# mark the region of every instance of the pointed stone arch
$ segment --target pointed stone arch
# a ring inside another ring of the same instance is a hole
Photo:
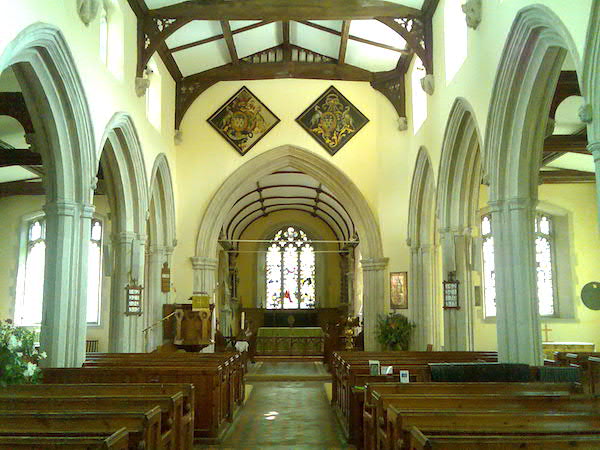
[[[172,178],[168,160],[165,154],[161,153],[155,158],[150,180],[148,225],[147,226],[146,265],[146,295],[148,315],[146,315],[145,328],[162,319],[162,305],[169,302],[169,294],[161,291],[161,272],[164,262],[170,268],[172,255],[176,242],[175,204]],[[162,344],[162,326],[157,326],[148,331],[145,344],[146,351],[150,351]]]
[[[377,314],[383,313],[386,292],[385,287],[385,278],[387,259],[383,255],[383,246],[378,222],[363,194],[348,176],[333,164],[310,151],[291,145],[284,145],[265,152],[251,159],[241,166],[228,177],[212,198],[202,218],[197,237],[195,257],[192,259],[194,268],[194,291],[212,292],[215,285],[216,260],[219,235],[227,213],[238,198],[248,180],[257,180],[278,170],[283,170],[290,167],[306,173],[325,185],[344,206],[352,218],[359,233],[362,259],[365,311],[364,315],[365,335],[365,349],[376,349],[375,327]]]
[[[540,325],[537,300],[535,269],[535,251],[532,237],[539,171],[545,128],[553,92],[559,76],[564,58],[568,52],[573,60],[580,80],[581,66],[577,49],[567,29],[558,16],[548,7],[536,4],[522,9],[517,14],[507,38],[495,79],[487,122],[484,157],[486,170],[490,183],[489,203],[492,215],[492,230],[495,246],[498,350],[501,361],[540,364],[542,360]]]
[[[93,130],[85,93],[74,61],[63,34],[55,26],[36,22],[23,30],[7,45],[0,58],[0,72],[11,66],[18,80],[34,126],[33,146],[42,156],[46,174],[43,181],[46,193],[45,211],[47,224],[43,314],[40,339],[41,348],[48,353],[47,366],[79,366],[83,360],[85,351],[87,283],[87,260],[90,226],[93,209],[91,202],[93,191],[96,161]]]
[[[111,211],[112,223],[112,236],[113,270],[111,284],[111,308],[109,330],[109,349],[113,352],[133,352],[142,350],[142,332],[144,321],[142,317],[124,314],[123,294],[127,285],[133,282],[143,285],[144,277],[144,250],[146,235],[146,222],[148,210],[148,189],[145,166],[141,146],[134,123],[128,114],[120,112],[114,115],[106,126],[102,141],[102,151],[100,161],[105,178],[105,187]],[[148,308],[143,308],[145,316]]]
[[[473,350],[473,321],[474,293],[470,262],[473,249],[472,229],[477,225],[476,218],[481,180],[481,138],[471,105],[462,97],[455,100],[449,115],[443,140],[437,192],[437,205],[442,256],[442,273],[445,277],[450,272],[454,272],[461,287],[461,309],[444,310],[444,344],[446,350]]]
[[[429,155],[425,147],[420,147],[417,157],[411,187],[409,208],[408,231],[408,244],[411,249],[410,276],[409,281],[410,287],[409,292],[412,318],[417,325],[413,342],[413,348],[417,350],[424,350],[428,344],[433,344],[435,348],[440,349],[441,339],[439,331],[439,309],[437,303],[437,282],[438,278],[437,267],[437,246],[435,236],[435,182],[433,169]]]

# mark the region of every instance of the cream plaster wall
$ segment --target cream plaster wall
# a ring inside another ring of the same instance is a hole
[[[261,240],[272,238],[271,233],[283,226],[289,225],[296,226],[305,231],[310,239],[317,240],[336,240],[337,238],[328,226],[323,222],[307,213],[296,211],[282,211],[272,213],[267,216],[256,221],[242,234],[241,239]],[[340,303],[340,287],[341,279],[340,256],[336,253],[317,254],[316,271],[317,285],[322,287],[323,297],[316,297],[321,307],[337,307]],[[266,257],[264,253],[240,253],[237,259],[239,282],[239,292],[242,307],[258,307],[257,292],[261,291],[258,286],[259,281],[257,259]],[[239,251],[258,251],[265,249],[265,244],[255,243],[240,243]],[[312,246],[317,250],[337,251],[339,247],[335,244],[317,244]]]
[[[556,342],[582,341],[596,343],[596,349],[600,348],[600,336],[598,332],[598,325],[600,321],[600,312],[591,310],[585,307],[581,301],[580,292],[583,286],[589,282],[598,280],[600,271],[600,261],[597,256],[597,250],[600,246],[600,236],[597,231],[596,196],[596,188],[594,183],[584,184],[552,185],[548,184],[540,185],[539,190],[540,201],[562,208],[568,212],[570,227],[570,242],[572,269],[575,276],[571,292],[575,302],[575,319],[542,319],[542,324],[547,324],[551,331],[549,335],[550,340]],[[483,307],[477,307],[474,322],[475,350],[491,350],[496,349],[496,325],[493,319],[483,320]],[[486,193],[487,189],[482,189],[480,205],[485,205],[487,198]]]

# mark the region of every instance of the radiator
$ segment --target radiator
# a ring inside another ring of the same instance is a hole
[[[98,340],[86,340],[86,353],[93,352],[98,352]]]

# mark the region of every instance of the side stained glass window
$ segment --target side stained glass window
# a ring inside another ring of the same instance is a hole
[[[481,227],[483,256],[483,272],[484,294],[484,313],[486,317],[492,316],[496,316],[496,300],[495,277],[494,246],[494,242],[492,234],[492,230],[491,215],[487,214],[482,217]]]
[[[541,316],[553,316],[555,313],[555,290],[553,272],[553,251],[552,220],[548,215],[538,214],[535,221],[535,239],[536,261],[537,289],[539,305],[539,311]]]
[[[42,217],[30,221],[27,225],[27,239],[25,261],[20,278],[19,297],[15,309],[15,324],[19,326],[35,326],[40,324],[42,319],[42,313],[44,282],[45,254],[46,250],[46,220]]]
[[[288,227],[277,232],[271,242],[266,255],[266,308],[271,309],[306,309],[315,307],[315,285],[314,281],[315,269],[315,253],[304,231],[292,227]]]
[[[535,217],[534,232],[536,260],[537,293],[539,305],[539,315],[544,316],[556,316],[556,289],[554,275],[554,268],[553,251],[554,242],[552,216],[539,213]],[[484,312],[486,317],[496,316],[495,266],[494,257],[494,243],[492,235],[491,215],[483,215],[481,223],[481,231],[483,242],[483,271],[484,293]]]

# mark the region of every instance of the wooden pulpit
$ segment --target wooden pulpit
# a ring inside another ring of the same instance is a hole
[[[174,312],[172,317],[163,322],[163,340],[172,344],[179,348],[191,351],[198,351],[207,346],[213,343],[211,338],[212,334],[212,316],[214,308],[214,304],[207,303],[202,305],[194,304],[163,304],[163,318]]]

